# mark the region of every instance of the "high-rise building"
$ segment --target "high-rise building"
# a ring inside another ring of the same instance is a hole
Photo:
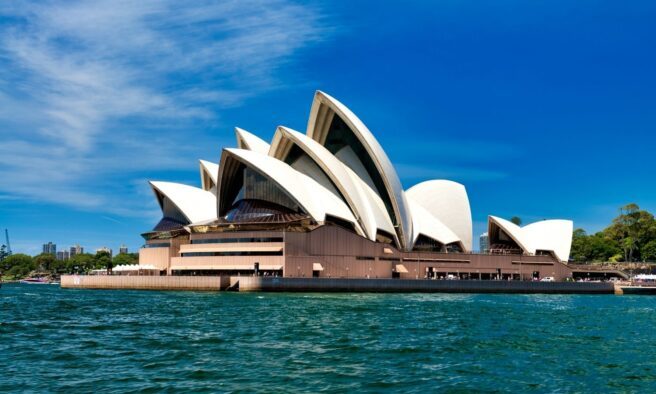
[[[101,252],[105,252],[109,253],[110,257],[112,257],[113,253],[112,249],[104,246],[96,250],[96,254]]]
[[[75,245],[70,247],[70,257],[72,257],[79,254],[83,254],[85,249],[78,244]]]
[[[480,252],[482,253],[488,253],[489,251],[489,237],[487,232],[484,233],[479,236]]]
[[[55,244],[51,242],[46,243],[48,244],[43,244],[43,249],[42,253],[56,255],[56,244]]]
[[[62,261],[69,260],[70,256],[70,252],[68,250],[64,250],[62,251],[58,251],[56,254],[56,259]]]
[[[128,252],[128,247],[123,244],[122,244],[119,249],[119,254],[127,254]]]

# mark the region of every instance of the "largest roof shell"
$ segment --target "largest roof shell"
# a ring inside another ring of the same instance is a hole
[[[401,183],[395,170],[386,154],[379,143],[370,131],[358,117],[339,101],[321,91],[317,91],[313,102],[307,129],[307,135],[324,146],[335,114],[349,127],[354,136],[362,145],[366,151],[369,158],[375,167],[377,174],[373,174],[381,179],[384,185],[384,190],[377,190],[383,200],[389,202],[394,223],[402,249],[412,250],[412,221]],[[357,172],[357,168],[351,168]]]
[[[292,145],[296,145],[316,163],[336,188],[354,214],[359,224],[369,239],[374,240],[379,229],[388,233],[395,234],[395,230],[383,205],[382,209],[374,197],[370,188],[351,170],[319,143],[305,135],[285,127],[279,127],[274,137],[269,154],[276,159],[284,160],[291,150]]]

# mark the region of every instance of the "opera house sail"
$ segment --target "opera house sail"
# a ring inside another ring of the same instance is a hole
[[[291,277],[436,278],[456,274],[462,278],[503,279],[546,276],[565,277],[572,274],[567,264],[572,235],[572,222],[560,220],[539,222],[521,228],[496,216],[489,216],[490,254],[472,254],[472,217],[467,191],[463,185],[449,180],[428,180],[404,190],[395,168],[375,136],[354,113],[333,97],[318,91],[314,97],[305,134],[283,126],[276,127],[270,143],[243,129],[235,128],[236,147],[223,149],[217,161],[199,160],[200,187],[164,182],[149,182],[162,212],[162,218],[152,230],[143,234],[146,243],[140,251],[140,263],[156,266],[162,275],[267,275]]]

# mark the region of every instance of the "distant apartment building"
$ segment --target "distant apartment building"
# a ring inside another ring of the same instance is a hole
[[[114,254],[113,253],[112,249],[104,246],[96,250],[96,254],[101,252],[105,252],[109,253],[110,257]]]
[[[122,244],[119,249],[119,254],[127,254],[128,252],[128,247]]]
[[[53,242],[48,242],[47,244],[43,244],[43,248],[42,253],[47,254],[51,254],[56,256],[57,251],[56,250],[56,244],[52,243]]]
[[[479,242],[480,246],[479,251],[480,249],[480,253],[488,253],[489,251],[489,239],[488,232],[484,232],[486,233],[481,234],[479,238]]]
[[[69,255],[72,257],[76,255],[83,254],[85,249],[78,244],[75,245],[70,247]]]
[[[70,252],[66,250],[62,250],[64,251],[58,251],[56,254],[57,261],[58,260],[63,261],[71,259],[70,258]]]

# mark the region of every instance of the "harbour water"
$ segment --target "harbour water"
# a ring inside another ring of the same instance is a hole
[[[656,298],[645,296],[579,295],[381,294],[301,294],[67,290],[54,285],[4,284],[0,290],[0,392],[156,392],[163,391],[206,392],[465,392],[474,390],[481,392],[655,392],[656,384]]]

